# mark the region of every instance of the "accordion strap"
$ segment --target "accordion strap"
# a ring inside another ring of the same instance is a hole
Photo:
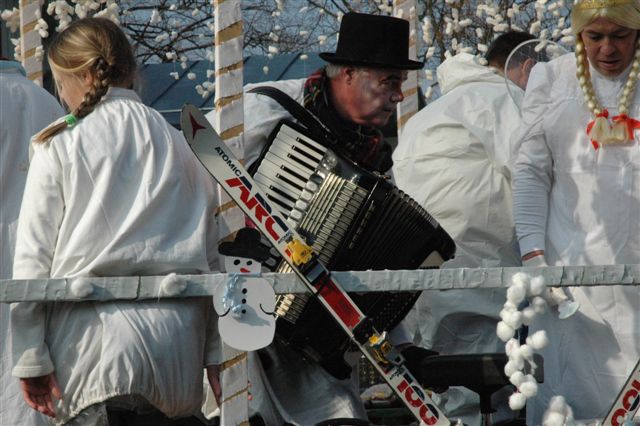
[[[318,139],[317,141],[328,147],[335,147],[337,143],[336,139],[328,128],[321,122],[319,118],[310,111],[304,107],[283,91],[271,86],[257,86],[247,92],[268,96],[276,101],[292,115],[295,119],[312,133],[313,137]]]

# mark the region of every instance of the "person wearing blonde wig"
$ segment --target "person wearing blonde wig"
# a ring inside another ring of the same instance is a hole
[[[640,92],[637,87],[640,64],[640,0],[580,0],[574,3],[571,15],[572,29],[576,37],[576,51],[545,64],[538,64],[531,73],[523,106],[523,124],[514,175],[514,207],[516,227],[524,266],[640,264]],[[545,383],[539,386],[538,396],[527,403],[527,424],[541,425],[550,397],[561,394],[572,407],[576,419],[603,419],[640,355],[640,286],[610,286],[569,288],[572,297],[580,304],[579,312],[567,319],[561,321],[553,308],[534,324],[534,329],[546,329],[551,342],[543,352],[545,359]]]

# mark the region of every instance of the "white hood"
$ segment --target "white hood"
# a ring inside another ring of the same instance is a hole
[[[444,61],[437,69],[437,76],[442,94],[445,94],[459,86],[475,82],[498,83],[506,84],[504,77],[494,68],[482,65],[477,57],[467,53],[461,53]]]

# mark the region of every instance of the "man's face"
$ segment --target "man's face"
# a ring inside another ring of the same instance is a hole
[[[396,109],[396,105],[403,100],[402,83],[407,77],[407,71],[378,69],[353,69],[346,88],[348,92],[349,101],[345,108],[350,120],[358,124],[367,126],[380,127],[385,126]]]
[[[606,18],[598,18],[584,28],[580,35],[584,44],[587,57],[591,65],[604,75],[612,77],[618,75],[626,69],[632,61],[634,57],[638,35],[638,31],[633,29],[621,26],[613,22]]]

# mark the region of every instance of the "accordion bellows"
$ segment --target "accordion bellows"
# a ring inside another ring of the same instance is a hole
[[[437,267],[444,261],[454,257],[455,243],[434,218],[411,198],[389,182],[386,177],[369,172],[306,136],[304,127],[288,121],[281,121],[270,137],[270,142],[250,169],[255,180],[262,188],[271,202],[297,231],[306,238],[325,266],[334,271],[350,270],[415,269],[421,267]],[[279,295],[276,305],[278,338],[296,346],[321,364],[338,379],[348,376],[349,370],[343,363],[343,353],[350,347],[349,339],[319,303],[310,295]],[[355,302],[366,315],[372,319],[377,330],[389,330],[401,321],[414,304],[420,292],[392,292],[382,293],[351,294]],[[275,257],[265,264],[276,272],[292,272],[287,264]]]

